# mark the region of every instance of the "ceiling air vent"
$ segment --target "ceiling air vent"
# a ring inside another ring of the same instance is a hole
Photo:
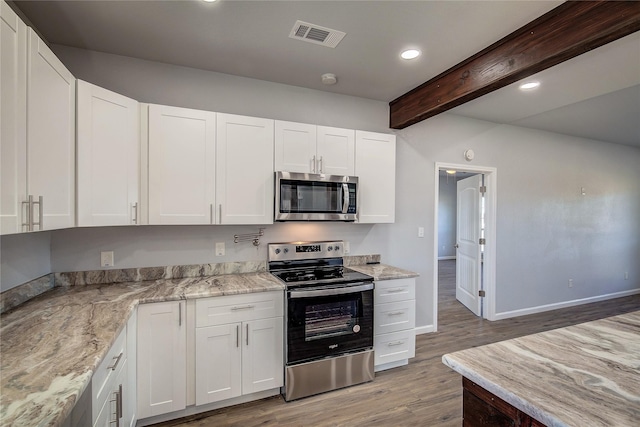
[[[328,47],[335,48],[344,37],[346,33],[339,31],[301,21],[297,21],[290,33],[289,37],[295,39],[321,45]]]

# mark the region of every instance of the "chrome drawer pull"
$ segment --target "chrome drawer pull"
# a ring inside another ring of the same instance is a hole
[[[389,347],[403,345],[404,343],[404,341],[394,341],[396,342],[392,342],[388,343],[388,345]]]
[[[117,356],[112,358],[117,360],[115,362],[112,366],[108,366],[107,369],[111,369],[111,370],[115,371],[116,368],[123,354],[122,352]]]
[[[395,289],[391,289],[387,290],[387,293],[397,293],[405,291],[405,288],[397,288]]]
[[[230,309],[233,311],[244,310],[251,309],[255,308],[255,305],[247,305],[243,306],[235,306]]]
[[[388,313],[388,316],[392,316],[401,315],[405,313],[404,311],[400,311],[396,312],[392,312]]]

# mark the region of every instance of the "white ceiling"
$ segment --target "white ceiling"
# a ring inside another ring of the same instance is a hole
[[[558,1],[259,1],[221,0],[213,4],[199,0],[165,1],[56,1],[14,1],[48,42],[191,67],[388,102],[444,71],[562,3]],[[543,84],[539,92],[522,94],[512,85],[456,108],[452,112],[460,115],[630,145],[640,146],[640,32],[542,72],[537,77]],[[288,38],[289,33],[297,20],[345,32],[346,36],[335,49]],[[424,54],[416,60],[404,61],[399,58],[400,51],[408,47],[418,48]],[[333,86],[322,86],[320,75],[334,72],[339,82]]]

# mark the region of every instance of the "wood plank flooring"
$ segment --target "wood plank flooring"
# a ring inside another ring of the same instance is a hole
[[[455,260],[439,261],[439,332],[419,335],[416,344],[416,357],[406,366],[378,373],[372,382],[287,403],[279,396],[210,412],[157,425],[162,427],[265,426],[339,426],[343,427],[398,426],[460,426],[462,421],[462,394],[461,377],[440,362],[442,355],[454,351],[606,317],[640,309],[640,295],[633,296],[575,307],[493,322],[477,318],[455,299]]]

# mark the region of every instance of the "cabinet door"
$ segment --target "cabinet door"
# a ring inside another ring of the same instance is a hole
[[[377,133],[361,131],[356,131],[355,164],[355,174],[359,179],[359,223],[393,223],[395,219],[395,175],[396,141],[395,135]]]
[[[184,302],[164,302],[160,303],[141,304],[138,309],[137,346],[137,353],[138,359],[137,370],[138,419],[144,418],[184,409],[186,405],[186,327],[184,317]]]
[[[137,101],[78,79],[77,88],[77,104],[78,108],[77,121],[77,145],[78,169],[77,184],[78,226],[102,226],[136,224],[138,217],[139,165],[139,105]]]
[[[316,126],[308,124],[280,121],[275,121],[275,171],[282,171],[306,173],[316,173]]]
[[[137,396],[137,312],[134,310],[127,323],[127,360],[126,383],[122,385],[124,389],[122,399],[123,408],[122,410],[123,414],[122,427],[135,427],[137,419],[137,403],[136,405]]]
[[[26,200],[26,95],[27,27],[3,0],[0,4],[0,114],[0,223],[0,234],[16,233],[22,231],[22,222],[25,220],[22,215],[22,202]]]
[[[243,331],[242,378],[242,391],[244,395],[283,386],[284,367],[283,360],[283,317],[246,321],[242,324]]]
[[[350,176],[354,175],[354,162],[355,130],[318,126],[317,129],[317,151],[318,173]]]
[[[148,170],[149,224],[214,224],[214,215],[213,210],[214,202],[215,134],[215,113],[204,111],[157,105],[148,105]]]
[[[38,208],[42,210],[43,223],[39,229],[54,229],[75,226],[75,85],[75,78],[31,28],[28,29],[27,118],[27,195],[43,196],[43,205]],[[35,215],[40,215],[36,206]]]
[[[218,203],[219,224],[273,224],[274,208],[274,120],[217,113],[217,129],[216,196]]]
[[[196,406],[240,396],[242,392],[241,369],[242,348],[241,344],[242,338],[241,323],[225,324],[225,325],[196,328]]]

